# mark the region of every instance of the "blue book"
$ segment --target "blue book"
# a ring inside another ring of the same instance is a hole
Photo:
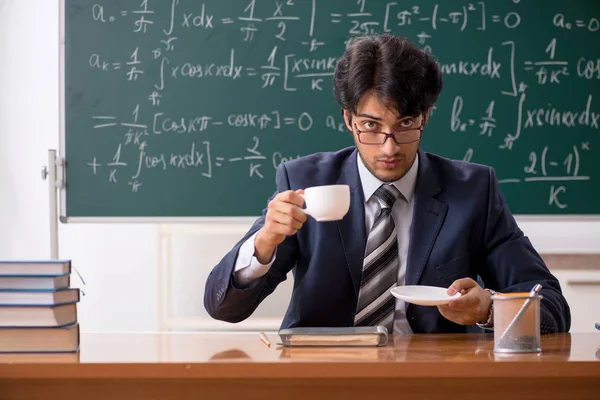
[[[60,275],[58,276],[45,276],[41,277],[35,276],[0,276],[0,291],[15,290],[19,291],[21,290],[25,291],[44,290],[59,290],[68,288],[70,285],[70,275]]]
[[[76,288],[66,288],[68,289],[56,290],[36,290],[32,291],[10,290],[6,290],[0,291],[0,306],[34,306],[57,305],[79,302],[80,298],[80,291]]]
[[[70,303],[68,304],[41,306],[34,305],[4,306],[0,307],[0,328],[45,327],[58,327],[73,324],[77,322],[77,303]]]
[[[29,327],[0,329],[0,353],[71,353],[79,351],[80,341],[80,331],[78,323],[52,328],[35,328]]]
[[[0,260],[0,277],[9,276],[52,276],[67,275],[71,273],[71,260]]]

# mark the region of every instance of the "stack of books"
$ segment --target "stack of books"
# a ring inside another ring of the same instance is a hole
[[[70,287],[71,260],[9,261],[0,260],[0,353],[39,353],[78,352],[80,339],[77,315],[77,304],[81,298],[79,289]]]

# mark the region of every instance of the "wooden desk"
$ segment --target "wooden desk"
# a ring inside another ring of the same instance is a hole
[[[542,354],[500,355],[493,353],[493,337],[489,335],[402,335],[391,337],[387,347],[342,349],[338,348],[283,348],[276,345],[279,337],[270,333],[271,347],[264,345],[256,334],[231,333],[219,334],[188,334],[184,333],[146,334],[82,334],[80,354],[58,355],[0,355],[0,399],[36,400],[61,399],[172,399],[176,400],[193,399],[315,399],[320,398],[363,399],[392,398],[411,399],[446,398],[459,399],[506,398],[511,399],[600,399],[600,334],[543,335]]]

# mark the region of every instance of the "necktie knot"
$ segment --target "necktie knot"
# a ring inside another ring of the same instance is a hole
[[[399,198],[401,194],[399,190],[392,184],[383,184],[375,191],[374,195],[385,204],[388,208],[392,208],[395,201]]]

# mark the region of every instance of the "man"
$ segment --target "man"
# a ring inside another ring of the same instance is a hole
[[[355,39],[338,62],[333,79],[335,97],[342,109],[347,128],[353,135],[355,146],[332,153],[318,153],[280,164],[276,173],[277,190],[262,215],[246,234],[212,271],[206,283],[205,306],[212,318],[232,322],[245,320],[292,270],[294,277],[293,294],[281,327],[334,327],[368,325],[385,325],[391,333],[467,332],[468,326],[492,327],[492,291],[529,292],[536,283],[542,283],[541,328],[543,333],[568,331],[570,327],[570,310],[558,283],[519,228],[504,201],[493,168],[447,159],[419,150],[420,138],[442,86],[441,71],[432,57],[401,37],[382,35]],[[346,183],[351,189],[351,208],[341,221],[318,222],[302,213],[304,187]],[[427,307],[404,303],[389,294],[394,286],[419,284],[448,288],[449,295],[461,291],[462,296],[446,305]],[[475,281],[479,276],[485,284],[485,290]]]

